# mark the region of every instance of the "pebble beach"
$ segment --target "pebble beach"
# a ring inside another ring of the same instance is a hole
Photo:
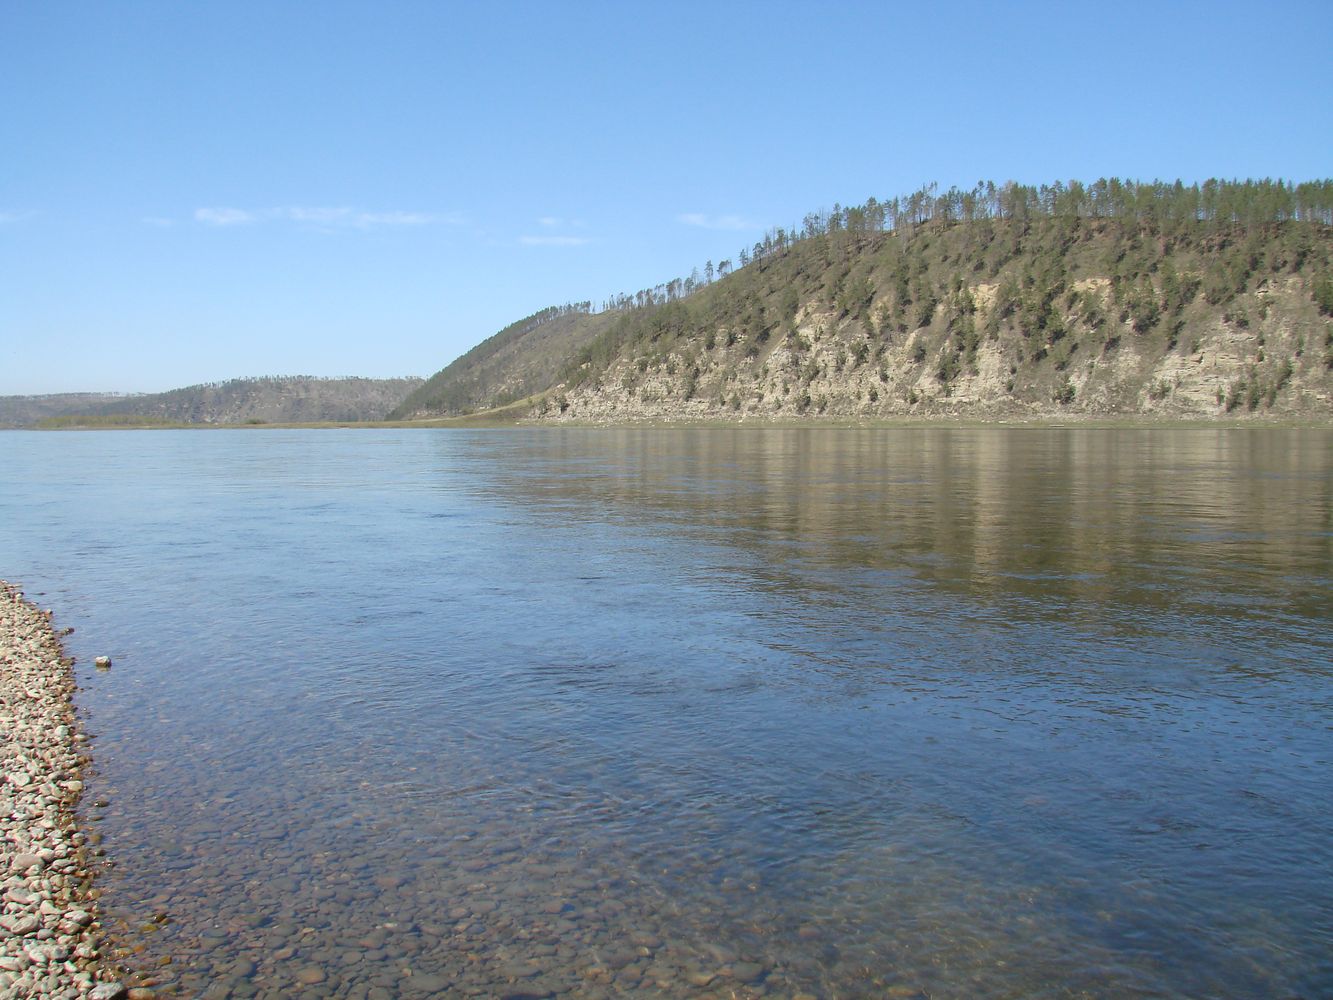
[[[79,731],[72,704],[74,685],[72,662],[64,654],[51,623],[51,614],[27,602],[17,586],[0,581],[0,997],[112,1000],[128,995],[102,956],[100,931],[91,874],[91,849],[86,835],[78,829],[75,810],[83,790],[81,775],[87,737]]]

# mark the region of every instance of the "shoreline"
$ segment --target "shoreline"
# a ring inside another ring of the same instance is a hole
[[[570,417],[500,417],[488,412],[407,420],[278,423],[74,425],[51,428],[32,426],[0,427],[0,431],[21,431],[45,433],[104,431],[236,431],[319,430],[581,428],[736,429],[943,429],[1014,428],[1037,429],[1211,429],[1216,430],[1333,429],[1333,413],[1245,415],[1241,417],[1151,413],[1095,414],[1083,413],[1022,415],[908,414],[889,416],[822,415],[811,417],[772,415],[739,417],[682,415],[678,416],[617,415]]]
[[[110,963],[96,905],[88,837],[78,827],[76,809],[83,791],[82,770],[87,761],[87,735],[81,732],[73,708],[74,679],[71,659],[66,656],[51,623],[51,614],[29,603],[18,586],[0,580],[0,996],[112,1000],[128,995]]]

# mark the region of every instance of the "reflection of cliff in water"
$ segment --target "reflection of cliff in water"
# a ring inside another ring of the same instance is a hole
[[[708,541],[731,550],[729,564],[699,569],[729,574],[756,587],[784,592],[794,603],[818,603],[852,579],[869,588],[891,588],[901,575],[969,598],[1012,621],[1087,618],[1091,627],[1104,612],[1150,609],[1156,614],[1259,619],[1291,611],[1304,616],[1327,615],[1332,546],[1333,436],[1323,430],[1182,428],[1106,429],[998,428],[958,429],[629,429],[516,432],[502,472],[487,462],[482,489],[572,520],[632,525],[644,519],[672,524],[693,543]]]

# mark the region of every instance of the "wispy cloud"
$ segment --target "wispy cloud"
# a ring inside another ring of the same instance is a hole
[[[526,235],[519,237],[520,245],[529,246],[573,247],[585,245],[591,242],[589,238],[573,236],[553,235],[536,236]]]
[[[226,227],[248,225],[259,221],[260,216],[254,212],[240,209],[224,207],[210,207],[197,209],[194,214],[196,221],[215,227]]]
[[[4,211],[0,210],[0,225],[4,225],[17,223],[31,217],[34,213],[30,211],[26,212],[22,212]]]
[[[538,225],[544,228],[559,228],[579,230],[587,228],[587,223],[581,218],[569,218],[551,215],[541,216],[536,220]]]
[[[456,224],[461,221],[456,215],[438,214],[398,210],[380,211],[369,211],[346,206],[286,206],[270,209],[257,210],[228,207],[198,208],[194,214],[195,221],[211,226],[226,227],[271,222],[285,222],[326,231],[356,229],[416,227],[439,224]]]
[[[367,211],[344,207],[314,207],[293,206],[275,210],[275,216],[299,223],[331,228],[347,228],[366,229],[378,227],[409,227],[458,222],[456,217],[409,211]]]
[[[730,214],[726,215],[714,216],[703,213],[684,213],[676,217],[677,221],[686,225],[713,230],[738,231],[758,229],[758,226],[739,216]]]

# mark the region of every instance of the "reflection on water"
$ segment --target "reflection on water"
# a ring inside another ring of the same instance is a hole
[[[91,813],[117,866],[99,878],[108,917],[136,947],[135,969],[184,995],[279,997],[510,996],[1320,995],[1333,991],[1333,847],[1329,843],[1333,434],[1323,431],[1181,429],[620,430],[0,434],[9,487],[0,498],[0,569],[57,608],[81,662],[108,651],[116,669],[82,675],[81,707],[96,738]]]

